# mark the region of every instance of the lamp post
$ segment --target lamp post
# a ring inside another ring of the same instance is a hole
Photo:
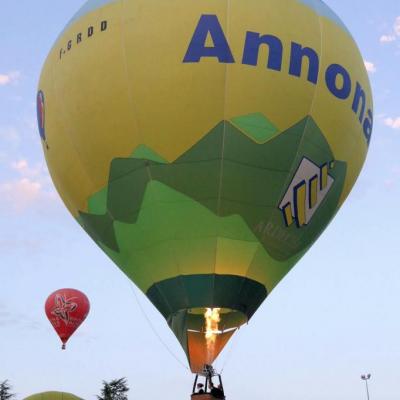
[[[361,379],[365,381],[366,385],[367,396],[367,400],[369,400],[369,396],[368,381],[371,377],[371,374],[364,374],[366,375],[361,375]]]

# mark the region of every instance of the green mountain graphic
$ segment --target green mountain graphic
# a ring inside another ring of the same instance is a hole
[[[144,208],[156,203],[163,204],[167,214],[160,215],[160,219],[167,218],[170,234],[174,236],[174,226],[183,223],[177,219],[185,218],[186,230],[201,229],[202,219],[182,211],[186,206],[204,210],[204,222],[208,212],[222,225],[227,224],[227,218],[240,218],[249,231],[245,235],[254,235],[270,256],[274,259],[283,261],[299,254],[313,243],[335,214],[343,186],[346,173],[345,162],[336,161],[329,173],[335,180],[332,188],[316,212],[310,224],[300,229],[295,226],[286,227],[278,206],[302,158],[306,157],[318,165],[334,160],[334,156],[324,136],[310,115],[281,134],[274,126],[260,114],[254,114],[227,121],[222,121],[191,148],[170,164],[146,146],[141,146],[135,150],[131,158],[116,158],[111,162],[108,186],[89,200],[89,213],[80,212],[80,222],[96,242],[119,254],[123,235],[116,233],[116,224],[136,224]],[[157,228],[157,216],[155,214],[151,226],[155,236]]]

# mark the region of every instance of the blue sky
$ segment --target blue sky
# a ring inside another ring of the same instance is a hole
[[[44,163],[36,122],[35,97],[41,66],[54,40],[72,15],[82,4],[83,0],[2,0],[0,19],[0,218],[0,379],[10,379],[20,399],[32,393],[48,390],[68,391],[90,400],[98,393],[102,380],[126,376],[134,389],[129,398],[163,398],[168,400],[187,399],[192,383],[192,375],[171,356],[153,332],[142,313],[137,300],[170,350],[184,363],[184,355],[164,321],[130,282],[101,252],[68,214],[53,188]],[[358,183],[344,206],[321,238],[264,303],[248,326],[243,327],[216,367],[223,368],[228,400],[294,400],[358,400],[366,397],[360,373],[372,372],[370,385],[371,399],[390,400],[398,399],[400,394],[400,320],[399,316],[400,262],[397,252],[399,246],[400,154],[400,5],[399,0],[364,1],[327,0],[327,4],[337,12],[358,42],[370,73],[375,98],[375,126],[368,159]],[[59,341],[45,317],[43,305],[48,294],[58,287],[74,287],[86,292],[92,303],[92,311],[86,322],[70,341],[67,352],[61,352]]]

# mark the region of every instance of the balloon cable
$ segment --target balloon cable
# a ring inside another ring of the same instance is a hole
[[[141,312],[154,334],[165,348],[170,355],[184,368],[188,371],[189,369],[174,353],[168,346],[158,333],[157,331],[148,317],[145,311],[140,302],[134,287],[132,283],[130,286],[132,291],[134,294],[136,301]]]
[[[230,342],[230,347],[228,350],[221,368],[220,373],[221,374],[222,374],[228,362],[231,358],[235,347],[234,342],[238,340],[237,337],[239,334],[240,329],[239,327],[237,331],[235,334],[231,343]]]

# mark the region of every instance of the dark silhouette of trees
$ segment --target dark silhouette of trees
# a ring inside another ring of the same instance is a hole
[[[16,394],[12,393],[12,386],[10,385],[8,380],[6,380],[0,383],[0,400],[7,400],[11,399],[16,396],[14,395]]]
[[[119,378],[121,379],[116,379],[109,382],[103,381],[103,386],[101,390],[101,395],[96,397],[99,400],[128,400],[127,393],[129,389],[126,378]]]

